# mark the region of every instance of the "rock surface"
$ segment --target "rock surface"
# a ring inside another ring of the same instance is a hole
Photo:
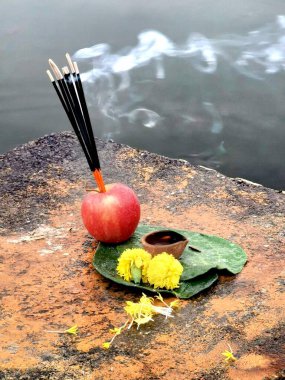
[[[102,350],[102,343],[110,338],[109,328],[123,324],[125,320],[124,307],[125,300],[137,300],[140,294],[111,283],[96,273],[91,264],[97,244],[88,236],[81,223],[80,206],[86,187],[95,187],[75,137],[70,132],[45,137],[15,149],[1,157],[0,192],[1,213],[0,290],[0,379],[126,379],[130,380],[157,379],[192,379],[196,380],[237,379],[283,379],[285,364],[284,318],[285,314],[284,225],[285,195],[260,186],[253,186],[239,179],[230,179],[217,172],[110,142],[97,141],[105,182],[124,182],[135,190],[142,205],[142,223],[185,229],[221,236],[241,245],[248,254],[248,264],[238,276],[223,275],[217,284],[208,291],[183,303],[173,319],[166,321],[158,316],[154,322],[137,330],[133,328],[118,337],[109,350]],[[46,332],[50,330],[63,330],[75,324],[79,325],[78,337]],[[232,365],[226,364],[221,353],[228,349],[229,344],[238,360]]]

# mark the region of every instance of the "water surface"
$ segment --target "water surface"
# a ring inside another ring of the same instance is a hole
[[[285,111],[284,64],[279,54],[284,31],[277,21],[277,16],[285,13],[284,1],[247,0],[235,3],[224,0],[218,2],[204,1],[176,1],[174,6],[164,1],[157,1],[147,4],[137,0],[111,1],[45,1],[27,0],[23,2],[12,0],[2,0],[1,5],[0,44],[0,124],[1,132],[0,151],[4,152],[19,144],[52,132],[70,129],[67,119],[56,97],[45,73],[48,58],[52,57],[60,66],[65,64],[63,54],[67,51],[73,54],[84,48],[99,44],[108,44],[111,55],[125,57],[139,45],[137,35],[150,30],[157,31],[177,48],[184,49],[195,32],[206,39],[199,39],[222,51],[224,55],[218,54],[215,70],[209,72],[202,66],[199,54],[190,59],[163,54],[159,64],[154,60],[128,71],[130,81],[124,90],[118,90],[122,82],[121,73],[108,72],[114,79],[111,90],[116,92],[116,98],[106,113],[106,100],[98,102],[98,93],[109,95],[104,86],[98,89],[97,84],[103,82],[85,83],[90,110],[96,135],[173,157],[183,158],[192,162],[215,168],[228,175],[243,177],[278,189],[285,188],[284,145],[285,137]],[[265,57],[260,53],[271,46],[277,48],[270,52],[272,67],[264,66]],[[80,59],[79,64],[86,73],[92,66],[90,61]],[[248,60],[244,66],[233,64],[241,57]],[[247,51],[255,57],[242,56]],[[201,51],[208,50],[204,45]]]

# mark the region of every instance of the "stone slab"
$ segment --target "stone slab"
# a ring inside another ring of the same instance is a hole
[[[109,328],[122,324],[126,319],[123,309],[125,300],[138,300],[140,294],[114,284],[103,278],[92,268],[91,262],[97,244],[86,232],[80,219],[80,205],[86,189],[94,186],[83,155],[73,134],[62,133],[47,136],[13,150],[1,157],[0,192],[1,217],[0,256],[0,379],[126,379],[130,380],[155,379],[243,379],[284,379],[285,357],[284,318],[285,314],[284,223],[285,198],[283,193],[248,183],[240,179],[227,178],[218,172],[111,142],[97,141],[105,183],[122,182],[136,190],[142,206],[142,223],[185,229],[217,235],[241,245],[247,253],[249,261],[243,271],[237,276],[222,275],[216,286],[196,297],[182,302],[182,306],[173,319],[166,321],[158,316],[154,322],[137,330],[133,328],[118,337],[112,347],[106,351],[101,348],[103,342],[110,338]],[[79,326],[77,338],[62,334],[47,333],[48,330],[63,330],[75,324]],[[229,344],[238,359],[233,365],[227,365],[221,353],[228,349]]]

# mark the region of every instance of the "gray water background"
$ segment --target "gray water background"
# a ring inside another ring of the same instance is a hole
[[[224,35],[246,36],[248,32],[261,29],[275,22],[277,16],[285,13],[284,0],[276,1],[248,0],[236,2],[227,0],[213,1],[162,1],[144,2],[135,0],[111,1],[70,1],[2,0],[0,20],[0,151],[4,152],[20,144],[52,132],[70,129],[69,123],[57,99],[45,73],[48,58],[52,58],[61,66],[65,65],[64,53],[68,51],[72,54],[82,48],[101,43],[109,44],[113,53],[127,54],[130,49],[138,44],[137,37],[144,30],[156,30],[177,44],[187,40],[189,34],[198,32],[210,39],[221,39]],[[190,67],[184,62],[167,57],[163,63],[167,79],[163,82],[153,79],[141,106],[137,101],[136,109],[146,107],[162,115],[161,122],[151,128],[147,127],[138,114],[134,119],[130,114],[131,108],[127,109],[128,116],[115,120],[103,116],[96,102],[96,86],[85,85],[95,133],[98,137],[109,138],[140,148],[215,168],[227,175],[246,178],[277,189],[285,189],[285,166],[284,153],[285,131],[285,71],[281,70],[260,79],[254,79],[235,70],[227,62],[220,60],[216,72],[210,75]],[[185,99],[189,99],[189,114],[185,116],[185,123],[181,123],[181,104],[186,105]],[[136,71],[137,78],[149,77],[151,68]]]

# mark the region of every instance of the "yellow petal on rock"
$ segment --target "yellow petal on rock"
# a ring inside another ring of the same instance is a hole
[[[111,344],[110,342],[104,342],[102,345],[103,348],[107,350],[108,349],[110,348]]]
[[[141,317],[134,319],[134,322],[137,323],[138,327],[142,324],[144,324],[149,323],[147,322],[154,320],[150,317],[152,316],[143,316],[145,317]]]
[[[172,301],[169,306],[172,308],[177,308],[181,307],[181,303],[180,300],[177,299],[177,300]]]
[[[77,335],[78,330],[78,326],[76,325],[73,326],[63,332],[66,333],[74,335]]]

